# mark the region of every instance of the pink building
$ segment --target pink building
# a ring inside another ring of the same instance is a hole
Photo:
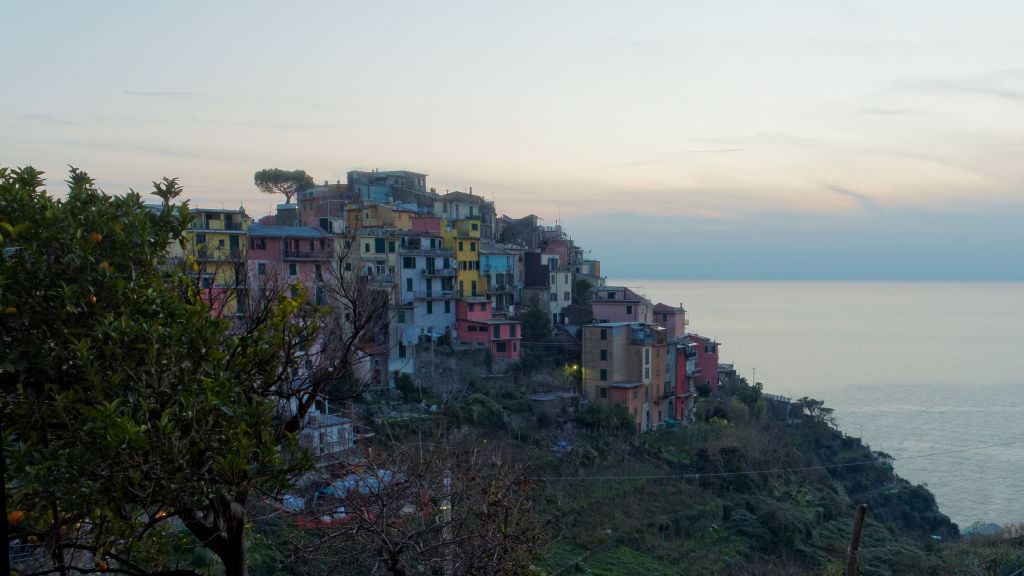
[[[428,233],[435,236],[440,236],[441,232],[441,217],[425,214],[419,214],[411,218],[411,227],[412,231],[417,232]]]
[[[472,347],[487,347],[494,359],[519,359],[522,353],[521,346],[521,323],[517,321],[493,318],[493,312],[490,300],[484,297],[468,297],[456,299],[456,321],[458,341]]]
[[[254,224],[249,226],[248,273],[250,288],[255,290],[275,282],[286,285],[301,282],[307,291],[308,296],[321,306],[326,301],[325,284],[330,281],[330,275],[336,272],[331,268],[334,261],[333,236],[321,228],[309,227],[270,226]]]
[[[719,350],[720,344],[712,339],[693,334],[688,334],[683,341],[692,344],[696,353],[692,375],[695,386],[706,385],[710,387],[713,392],[717,392],[718,386]]]
[[[674,339],[682,337],[686,334],[686,327],[688,323],[685,317],[685,311],[681,303],[679,307],[672,307],[662,303],[659,303],[653,307],[653,322],[666,329],[669,339]]]
[[[345,216],[344,204],[353,198],[353,194],[350,193],[347,185],[341,184],[330,185],[325,182],[324,186],[319,186],[302,191],[297,194],[298,221],[301,226],[318,227],[328,230],[338,228],[335,232],[341,232],[340,228]]]
[[[652,323],[653,306],[650,301],[626,287],[606,286],[597,289],[591,304],[595,323],[612,323],[631,322]]]

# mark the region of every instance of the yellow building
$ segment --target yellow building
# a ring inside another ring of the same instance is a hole
[[[480,273],[480,256],[481,225],[479,220],[473,219],[466,219],[457,221],[441,220],[442,248],[454,252],[456,260],[456,286],[457,296],[486,296],[486,283]]]
[[[355,203],[346,206],[347,226],[349,230],[357,230],[373,228],[395,228],[395,217],[391,208],[385,205],[369,203]]]
[[[392,207],[393,222],[396,229],[400,231],[413,231],[412,222],[413,218],[417,215],[417,212],[403,208]]]
[[[248,230],[249,219],[243,210],[209,209],[194,209],[190,211],[195,218],[184,234],[185,239],[184,256],[194,260],[198,269],[200,287],[213,308],[213,313],[230,315],[242,313],[245,299],[246,275],[246,252],[248,245]]]

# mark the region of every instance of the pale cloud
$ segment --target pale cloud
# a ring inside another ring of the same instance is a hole
[[[849,190],[839,186],[831,185],[828,189],[844,197],[852,199],[859,208],[876,213],[882,212],[881,206],[872,198],[863,194]]]

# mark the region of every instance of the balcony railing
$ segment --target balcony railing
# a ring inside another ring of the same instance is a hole
[[[423,276],[428,277],[455,277],[456,273],[455,269],[437,269],[433,270],[423,270]]]
[[[439,300],[451,299],[455,297],[455,290],[437,290],[435,291],[415,291],[414,294],[416,299]]]
[[[291,260],[305,260],[328,261],[332,260],[334,254],[333,251],[327,250],[298,250],[285,248],[283,251],[283,258]]]
[[[221,231],[246,231],[241,222],[226,222],[219,220],[205,222],[201,219],[197,219],[190,224],[189,228],[193,230],[208,231],[212,231],[216,232]]]
[[[204,261],[240,261],[245,259],[245,253],[240,249],[202,249],[197,251],[197,260]]]
[[[368,277],[371,283],[378,285],[393,285],[395,281],[395,276],[391,274],[376,274],[374,275],[369,275]]]

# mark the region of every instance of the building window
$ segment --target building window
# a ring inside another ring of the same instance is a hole
[[[518,344],[517,342],[513,342],[513,352],[517,352],[518,350]]]
[[[716,350],[716,346],[712,345],[707,345],[709,346],[705,346],[705,353],[710,354],[714,354]]]
[[[388,241],[388,252],[390,253],[394,253],[396,249],[396,246],[395,241],[391,240],[392,241]]]
[[[201,288],[204,289],[209,289],[211,286],[211,278],[207,277],[203,277],[201,280]]]
[[[407,278],[406,281],[406,288],[407,292],[412,292],[413,290],[413,279],[411,278]]]
[[[381,254],[385,253],[386,244],[386,240],[383,238],[374,238],[374,249],[375,253]]]
[[[500,325],[495,325],[493,328],[493,338],[500,338]]]
[[[563,293],[563,300],[567,302],[571,300],[571,293],[567,291]]]
[[[267,270],[267,266],[265,262],[261,262],[257,264],[257,274],[261,276],[266,275]]]
[[[458,244],[458,251],[460,252],[464,251],[464,246],[462,241],[459,241]]]
[[[346,262],[344,265],[344,271],[347,272],[351,272],[352,269],[351,264],[352,263]]]
[[[644,370],[644,377],[645,379],[649,379],[650,377],[650,369],[649,367],[645,367]]]
[[[607,294],[607,299],[610,300],[614,300],[616,295],[614,292],[610,292],[608,293]]]
[[[633,397],[634,399],[638,399],[638,391],[635,387],[633,390]]]
[[[487,311],[487,303],[485,302],[483,303],[481,303],[481,311]]]
[[[631,315],[633,313],[633,309],[632,305],[627,305],[626,308],[626,313],[627,315]]]
[[[606,399],[608,397],[607,388],[605,387],[601,387],[600,390],[600,398]]]
[[[415,257],[403,257],[403,269],[416,269],[416,261]]]
[[[477,327],[474,325],[468,325],[468,331],[471,332],[475,332],[477,331]]]
[[[399,358],[406,358],[407,356],[407,350],[405,345],[401,343],[399,343],[398,348],[398,354]]]
[[[504,342],[497,342],[496,345],[496,352],[499,353],[506,353],[507,347],[506,343]]]
[[[601,368],[599,374],[600,378],[598,378],[602,381],[607,381],[607,369],[606,369]]]
[[[432,301],[427,300],[426,305],[426,313],[428,314],[432,314]]]
[[[468,311],[470,312],[474,312],[475,310],[475,304],[473,303],[468,303]]]
[[[444,303],[444,311],[447,315],[451,313],[451,301],[446,300]]]
[[[365,253],[369,253],[371,251],[370,246],[371,245],[367,242],[365,243],[364,244],[364,251]]]
[[[294,263],[289,263],[289,275],[293,276],[298,274],[297,273],[297,265]]]
[[[517,336],[517,326],[513,324],[509,326],[509,332],[510,338],[516,338]]]
[[[557,302],[557,294],[553,292],[551,294],[550,292],[549,298],[551,302]]]
[[[406,321],[405,311],[400,309],[397,313],[397,323],[402,324],[404,324]]]
[[[603,340],[607,340],[607,329],[602,328],[600,331],[600,339]]]
[[[644,351],[644,364],[649,366],[650,362],[650,348],[645,348]]]
[[[476,223],[472,223],[471,226],[471,230],[476,231],[478,230],[478,224]]]
[[[476,246],[475,242],[470,242],[470,252],[475,252],[476,250]]]
[[[322,282],[323,280],[322,267],[320,264],[314,264],[314,269],[315,277],[316,281]]]
[[[600,360],[605,361],[607,360],[607,349],[601,349],[600,352]]]
[[[472,295],[475,296],[477,295],[477,283],[474,279],[472,282],[471,280],[471,285]]]
[[[314,288],[315,292],[315,302],[317,306],[324,306],[324,298],[323,291],[322,287],[318,286]]]

